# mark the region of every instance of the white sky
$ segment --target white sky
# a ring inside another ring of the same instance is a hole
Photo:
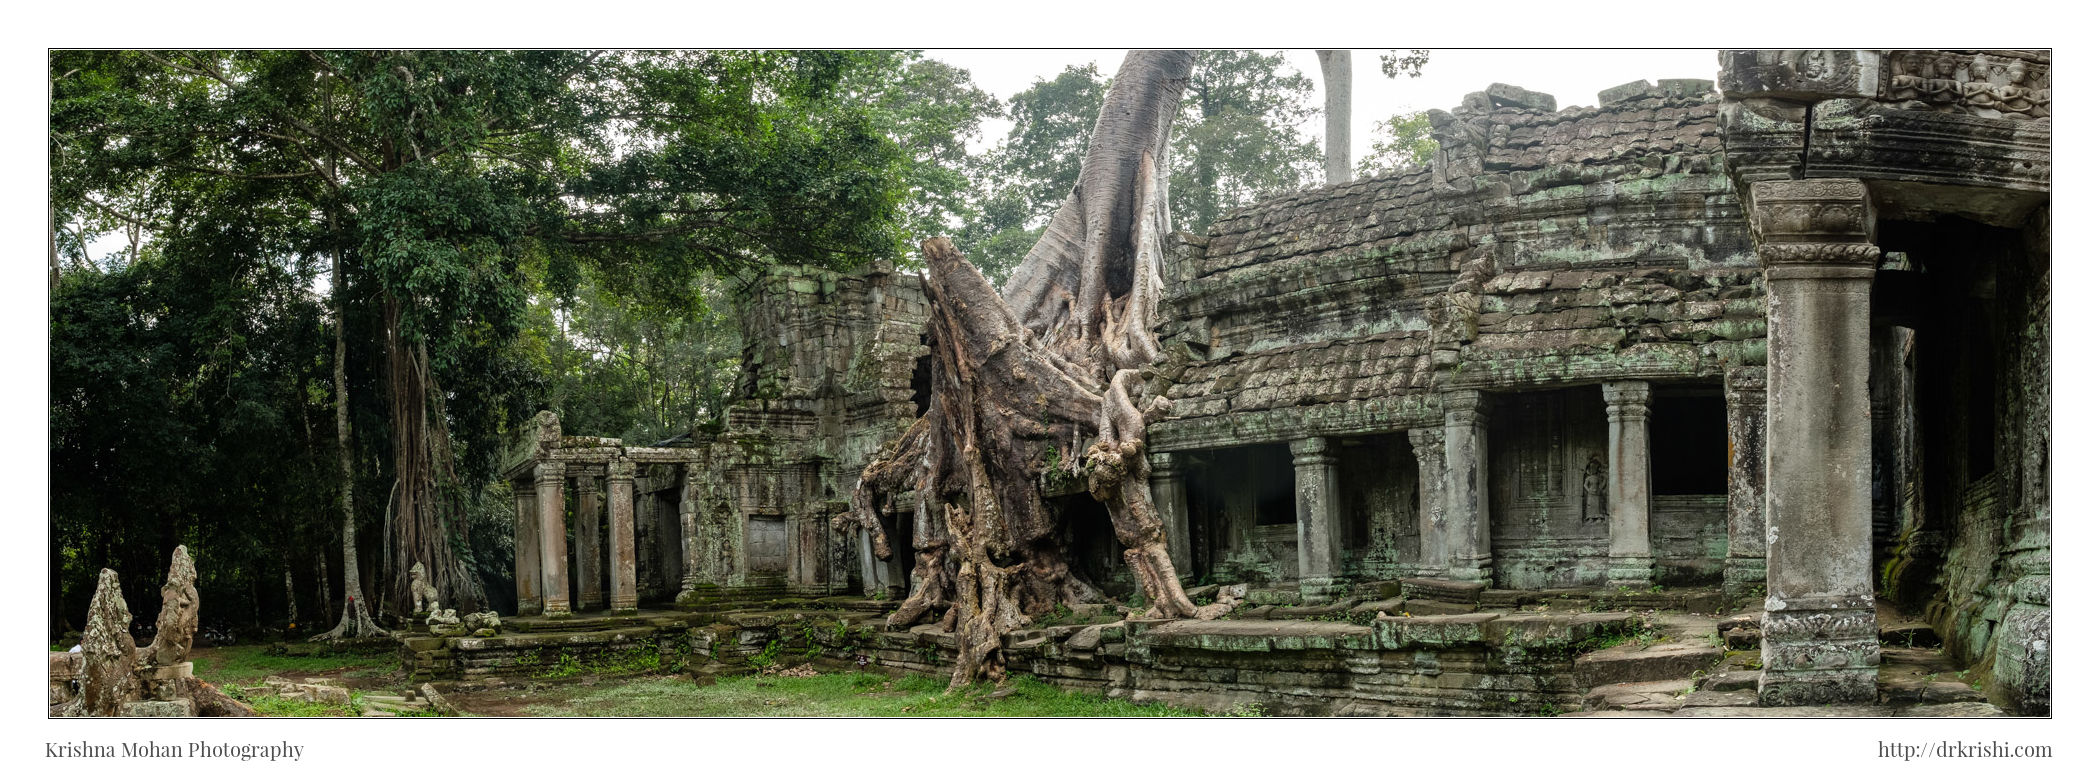
[[[1398,112],[1436,108],[1450,110],[1466,95],[1498,81],[1554,95],[1560,107],[1597,104],[1597,92],[1632,81],[1671,78],[1713,79],[1718,68],[1715,49],[1602,50],[1552,50],[1432,49],[1421,78],[1388,79],[1378,71],[1380,49],[1365,49],[1352,54],[1352,155],[1359,159],[1369,150],[1374,124]],[[1094,62],[1104,75],[1112,75],[1122,60],[1125,49],[929,49],[926,56],[969,70],[975,84],[1003,100],[1041,80],[1048,80],[1068,66]],[[1285,49],[1286,59],[1315,84],[1314,106],[1321,104],[1318,62],[1311,49]],[[988,123],[974,150],[990,145],[1006,133],[1011,122]],[[1306,131],[1309,137],[1324,142],[1324,132],[1318,118]]]

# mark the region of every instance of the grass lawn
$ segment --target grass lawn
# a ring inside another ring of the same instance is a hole
[[[1185,717],[1205,715],[1201,711],[1107,699],[1099,695],[1064,690],[1022,674],[1011,680],[1012,694],[991,699],[992,687],[980,685],[948,696],[946,679],[917,676],[895,677],[869,673],[854,672],[803,677],[749,676],[724,679],[712,686],[697,686],[687,678],[649,677],[619,684],[563,689],[556,698],[524,707],[518,713],[527,716],[555,716],[890,717]]]
[[[252,685],[267,677],[278,676],[295,680],[311,676],[325,676],[342,679],[375,678],[399,669],[400,659],[391,655],[284,656],[267,654],[264,645],[240,645],[215,648],[200,648],[193,653],[194,673],[198,678],[218,686]]]
[[[249,704],[265,717],[350,717],[360,714],[355,706],[283,699],[271,694],[246,695],[240,688],[259,684],[263,678],[277,676],[296,681],[309,677],[327,677],[348,686],[381,684],[383,678],[398,670],[398,658],[386,655],[285,656],[268,654],[264,645],[241,645],[215,648],[200,648],[192,653],[193,671],[198,678]],[[353,689],[353,697],[362,694]]]

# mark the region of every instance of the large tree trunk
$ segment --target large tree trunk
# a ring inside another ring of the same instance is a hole
[[[1325,165],[1328,185],[1352,181],[1351,154],[1351,60],[1349,50],[1315,50],[1321,66],[1324,93],[1326,132]]]
[[[342,262],[337,256],[331,278],[335,300],[336,325],[333,376],[335,387],[335,409],[337,452],[342,488],[342,564],[345,598],[341,618],[332,630],[315,636],[315,641],[387,635],[371,618],[359,581],[354,498],[355,486],[346,363],[346,337],[347,321],[344,302],[346,291]],[[319,570],[322,590],[326,589],[326,568]]]
[[[1090,494],[1105,506],[1154,617],[1215,617],[1216,610],[1195,608],[1180,586],[1149,491],[1144,432],[1147,421],[1168,410],[1165,399],[1149,394],[1141,372],[1161,357],[1153,326],[1161,285],[1159,266],[1168,232],[1165,163],[1168,133],[1194,60],[1189,52],[1131,52],[1116,75],[1087,150],[1079,182],[1001,294],[943,237],[921,245],[928,267],[933,400],[927,414],[865,468],[846,520],[875,534],[878,557],[891,555],[875,512],[885,494],[916,492],[914,592],[891,618],[892,626],[910,625],[945,609],[941,622],[957,633],[961,650],[951,685],[1004,677],[998,638],[1061,605],[1099,598],[1091,586],[1073,575],[1057,541],[1057,521],[1039,491],[1043,475],[1053,468],[1087,480]]]
[[[403,304],[389,296],[385,304],[387,366],[390,389],[390,415],[394,429],[393,450],[397,484],[390,525],[391,567],[385,574],[390,606],[398,614],[406,615],[414,599],[406,569],[421,561],[444,606],[470,612],[485,609],[485,594],[477,578],[469,573],[454,545],[456,530],[462,545],[466,539],[463,494],[452,466],[453,452],[438,390],[425,346],[409,339],[403,330]]]

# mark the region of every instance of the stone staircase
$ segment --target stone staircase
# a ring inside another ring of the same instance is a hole
[[[1757,613],[1748,612],[1709,622],[1708,630],[1697,629],[1697,618],[1667,617],[1662,629],[1671,639],[1648,646],[1629,644],[1597,651],[1577,659],[1578,673],[1594,687],[1583,696],[1582,710],[1561,716],[1565,717],[1999,717],[2006,713],[1987,702],[1981,692],[1960,680],[1965,675],[1937,650],[1939,640],[1927,625],[1910,622],[1883,623],[1881,631],[1882,653],[1878,698],[1874,704],[1812,707],[1762,707],[1758,697],[1760,636]]]

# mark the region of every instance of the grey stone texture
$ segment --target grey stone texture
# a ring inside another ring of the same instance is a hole
[[[1184,580],[1255,584],[1254,605],[1322,605],[1356,586],[1408,580],[1379,598],[1457,609],[1481,607],[1481,591],[1712,586],[1767,607],[1760,625],[1764,703],[1871,703],[1877,650],[1872,606],[1877,593],[1929,621],[1955,655],[1981,673],[1991,698],[2025,712],[2047,711],[2050,684],[2049,375],[2050,54],[2030,51],[1723,50],[1719,80],[1636,81],[1599,93],[1597,106],[1560,109],[1554,97],[1498,83],[1430,116],[1439,148],[1428,167],[1277,196],[1225,214],[1203,236],[1180,234],[1165,259],[1161,338],[1168,357],[1150,378],[1174,409],[1147,429],[1153,494]],[[561,479],[608,477],[617,458],[634,464],[633,496],[613,498],[612,516],[631,508],[632,533],[611,538],[615,609],[624,609],[622,553],[632,554],[635,601],[705,608],[782,595],[906,593],[911,546],[942,536],[907,497],[879,507],[892,558],[878,560],[867,532],[831,528],[862,465],[921,410],[926,306],[917,276],[880,266],[852,274],[783,265],[742,278],[743,373],[721,422],[652,446],[562,434],[551,415],[507,464],[518,490],[521,550],[538,547],[536,607],[567,613],[569,554],[563,546]],[[1072,566],[1111,597],[1130,590],[1118,546],[1074,483],[1045,483],[1068,524]]]

